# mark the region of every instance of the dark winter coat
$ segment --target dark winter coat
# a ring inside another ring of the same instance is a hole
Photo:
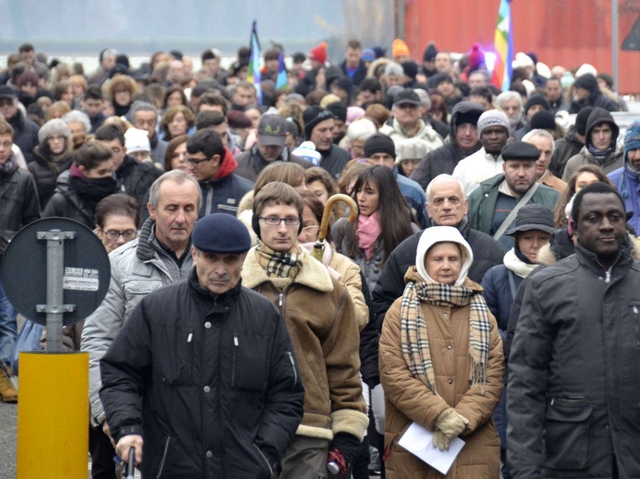
[[[600,107],[605,109],[610,112],[620,111],[620,107],[617,103],[601,93],[598,89],[593,91],[587,99],[583,101],[573,101],[568,112],[577,114],[580,110],[586,107]]]
[[[38,144],[38,132],[40,127],[34,122],[24,117],[23,113],[18,109],[13,117],[9,122],[14,130],[13,137],[13,143],[19,146],[24,156],[27,163],[33,161],[33,150]]]
[[[72,188],[62,189],[59,185],[48,203],[42,214],[43,217],[61,217],[71,219],[81,223],[93,230],[95,227],[95,213]]]
[[[128,434],[138,434],[144,437],[142,477],[182,478],[186,477],[271,478],[273,466],[279,462],[301,420],[304,391],[289,335],[282,319],[273,305],[260,295],[241,286],[241,281],[233,290],[216,297],[200,286],[194,268],[188,281],[173,284],[150,293],[142,299],[101,361],[103,387],[100,394],[115,441]]]
[[[463,152],[455,142],[456,132],[457,129],[456,122],[459,115],[474,112],[478,112],[478,117],[483,111],[482,106],[476,103],[466,101],[457,104],[452,111],[449,130],[449,142],[438,148],[430,152],[423,158],[411,177],[411,178],[419,183],[423,189],[426,189],[430,181],[437,176],[441,174],[452,174],[456,166],[460,160],[474,153],[480,149],[482,145],[479,141],[471,151]]]
[[[72,163],[72,159],[67,155],[63,158],[58,159],[55,163],[58,169],[57,173],[51,162],[40,152],[40,145],[33,150],[33,161],[27,165],[29,170],[34,178],[39,197],[41,210],[44,210],[48,202],[53,195],[57,185],[57,180],[60,173],[69,169]]]
[[[285,147],[280,157],[272,161],[268,161],[263,158],[256,145],[250,149],[238,155],[235,159],[239,165],[234,173],[253,182],[255,182],[261,171],[275,161],[282,162],[289,162],[297,164],[301,166],[305,169],[312,167],[312,163],[305,159],[290,153],[288,149]]]
[[[361,60],[359,65],[351,79],[352,83],[357,88],[367,75],[367,69],[362,60]],[[348,76],[347,71],[346,64],[346,60],[340,64],[341,71],[342,70],[345,76]]]
[[[393,302],[402,295],[405,287],[405,274],[410,266],[415,265],[415,261],[418,244],[423,231],[411,236],[398,245],[388,258],[380,275],[372,294],[373,298],[373,304],[378,320],[381,326],[385,314]],[[502,263],[505,252],[501,245],[488,235],[470,228],[468,221],[464,218],[458,228],[463,236],[469,244],[474,254],[474,260],[468,274],[469,278],[474,281],[480,283],[485,273],[493,266]]]
[[[640,262],[632,257],[632,246],[627,241],[614,265],[607,272],[600,266],[595,255],[577,244],[575,254],[533,275],[526,291],[509,361],[508,408],[509,425],[508,429],[509,465],[514,477],[539,478],[611,478],[615,457],[620,478],[640,478],[640,418],[638,400],[640,393],[640,338],[638,330],[640,319]]]
[[[555,141],[555,148],[549,168],[554,175],[559,178],[562,178],[567,161],[574,156],[578,154],[584,145],[581,141],[576,138],[575,126],[571,126],[567,131],[564,137]]]
[[[321,161],[319,166],[329,172],[333,178],[337,181],[340,177],[346,165],[351,158],[348,152],[344,149],[336,145],[332,145],[330,149],[321,153]]]
[[[151,163],[142,163],[127,155],[119,169],[115,172],[119,188],[122,192],[134,197],[138,202],[138,204],[142,206],[149,190],[154,181],[163,173]]]
[[[16,167],[15,171],[5,175],[0,174],[0,262],[9,241],[22,227],[40,218],[40,211],[38,197],[35,184],[32,175],[23,169]]]

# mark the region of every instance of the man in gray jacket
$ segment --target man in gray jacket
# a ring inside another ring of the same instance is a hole
[[[99,427],[108,435],[109,429],[98,393],[102,385],[99,362],[139,301],[149,293],[161,287],[187,278],[193,264],[190,251],[192,233],[202,201],[201,191],[196,179],[181,170],[173,170],[162,175],[151,186],[148,208],[151,216],[142,226],[139,238],[124,245],[110,254],[111,272],[111,281],[106,297],[96,311],[86,319],[83,331],[81,350],[90,352],[90,401],[92,426]],[[105,437],[98,433],[99,439],[93,442],[92,455],[94,468],[103,466],[113,468],[113,451],[108,449],[108,443],[102,447],[97,446]]]
[[[640,478],[640,414],[638,399],[640,395],[640,336],[638,330],[640,318],[640,261],[634,258],[635,240],[629,240],[626,231],[625,204],[615,188],[600,182],[581,189],[573,201],[570,225],[577,238],[574,254],[532,276],[526,290],[509,360],[508,401],[508,459],[512,477],[532,479],[551,478]]]

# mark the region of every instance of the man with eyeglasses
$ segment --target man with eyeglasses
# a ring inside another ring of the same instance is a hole
[[[118,125],[112,124],[108,124],[100,127],[95,134],[95,139],[105,145],[111,151],[114,168],[120,192],[125,193],[135,198],[140,205],[144,204],[149,189],[155,180],[159,177],[161,173],[153,164],[140,162],[127,154],[128,153],[125,143],[125,136],[122,130]],[[142,130],[136,130],[141,132],[145,134]]]
[[[0,113],[4,118],[13,128],[13,143],[17,145],[21,150],[27,163],[33,161],[33,150],[38,144],[38,136],[39,126],[34,122],[26,118],[22,112],[18,109],[18,93],[16,88],[10,85],[2,85],[0,88]]]
[[[207,127],[206,129],[196,131],[187,141],[187,155],[186,159],[188,172],[199,182],[203,195],[203,200],[199,216],[200,217],[213,213],[224,213],[236,215],[240,201],[246,193],[253,189],[253,182],[234,173],[238,165],[229,149],[223,145],[220,135]]]
[[[10,240],[22,227],[40,218],[40,208],[35,183],[31,174],[23,168],[19,168],[14,154],[11,149],[12,145],[13,131],[11,125],[4,120],[0,120],[0,262]],[[17,336],[17,312],[10,303],[5,294],[2,283],[3,279],[0,275],[0,356],[8,366]],[[18,394],[11,384],[5,372],[0,369],[0,396],[4,402],[17,402]]]
[[[327,463],[336,461],[342,475],[356,459],[368,422],[360,377],[359,334],[352,301],[345,287],[330,276],[326,267],[312,257],[309,252],[298,244],[298,236],[302,228],[303,200],[291,186],[283,183],[273,182],[263,187],[253,201],[253,229],[259,238],[258,245],[249,251],[242,270],[242,285],[255,290],[272,301],[278,308],[289,330],[305,387],[304,416],[294,438],[281,461],[282,471],[278,479],[314,479],[327,476]]]
[[[190,249],[192,232],[197,219],[202,199],[199,185],[192,176],[181,170],[173,170],[164,174],[153,183],[150,189],[148,208],[150,215],[141,228],[139,237],[110,252],[111,280],[106,297],[96,311],[86,319],[82,335],[82,350],[90,352],[90,389],[91,423],[94,428],[101,427],[106,434],[110,433],[98,393],[102,385],[99,362],[139,301],[152,291],[166,285],[186,279],[193,265]],[[105,467],[113,469],[115,464],[106,461]]]

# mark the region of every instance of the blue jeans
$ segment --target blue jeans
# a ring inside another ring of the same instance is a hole
[[[7,365],[11,365],[11,357],[17,338],[17,312],[8,300],[3,287],[1,274],[0,277],[0,357],[4,360]]]

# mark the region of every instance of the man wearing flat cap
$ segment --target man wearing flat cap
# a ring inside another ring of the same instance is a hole
[[[481,231],[493,236],[495,240],[500,242],[507,251],[515,245],[512,237],[504,234],[515,219],[518,210],[524,205],[533,203],[541,205],[553,211],[560,194],[553,189],[536,182],[536,161],[540,156],[540,151],[532,144],[520,141],[515,141],[501,148],[501,156],[504,161],[502,168],[503,172],[481,183],[469,196],[469,216],[471,223],[471,228]]]
[[[229,479],[261,478],[268,479],[277,475],[277,467],[302,419],[304,390],[289,334],[277,310],[269,300],[241,285],[241,268],[252,241],[247,230],[234,216],[213,213],[198,220],[193,232],[191,250],[194,266],[187,281],[173,284],[151,293],[141,300],[101,361],[102,383],[101,398],[116,446],[116,453],[126,462],[131,447],[135,448],[136,464],[140,464],[143,477],[181,478],[214,477]]]

